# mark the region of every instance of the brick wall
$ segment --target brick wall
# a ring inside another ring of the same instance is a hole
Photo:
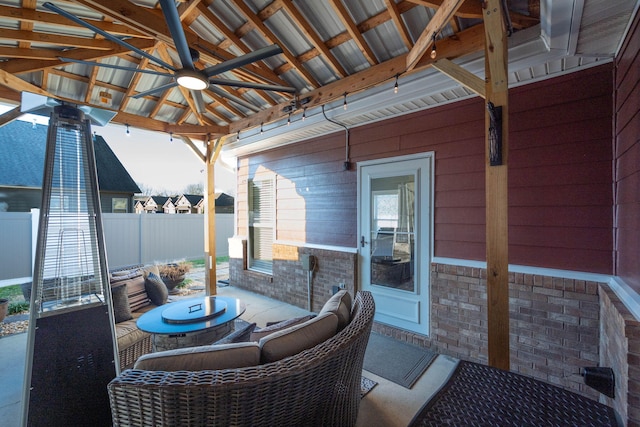
[[[246,240],[237,241],[232,244],[237,249],[230,254],[230,275],[229,280],[231,285],[258,293],[306,309],[308,305],[308,272],[301,267],[300,256],[304,254],[312,255],[317,258],[317,264],[312,277],[312,311],[319,311],[332,294],[333,288],[341,283],[345,283],[345,288],[353,295],[355,291],[355,284],[357,280],[357,259],[356,254],[337,251],[307,248],[288,245],[274,244],[274,256],[272,274],[266,274],[246,269]]]
[[[613,368],[615,375],[615,400],[601,395],[600,400],[616,409],[623,419],[628,419],[628,426],[640,426],[640,322],[636,321],[633,316],[610,288],[604,285],[601,291],[601,301],[600,308],[602,321],[601,326],[600,365]]]
[[[612,406],[630,426],[640,426],[640,325],[605,283],[521,273],[509,273],[510,301],[510,342],[511,370],[569,389]],[[486,269],[433,263],[431,267],[431,328],[429,337],[374,322],[374,331],[454,357],[487,364],[487,340]],[[342,282],[353,295],[357,281],[357,254],[280,245],[272,276],[246,270],[243,257],[230,259],[230,284],[306,308],[306,273],[301,267],[298,256],[307,253],[318,257],[318,267],[313,277],[314,311],[318,311],[332,292],[332,286]],[[616,399],[609,398],[584,384],[579,368],[588,366],[604,366],[613,368],[616,378]]]
[[[585,385],[580,374],[580,367],[599,365],[599,308],[598,283],[528,274],[509,273],[510,299],[510,342],[511,370],[578,392],[596,400],[599,393]],[[431,277],[431,336],[426,337],[378,324],[374,325],[374,330],[390,336],[430,348],[442,354],[487,364],[487,338],[486,269],[439,264],[432,264]]]

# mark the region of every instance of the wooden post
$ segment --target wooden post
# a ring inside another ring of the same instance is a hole
[[[491,127],[493,123],[488,107],[485,109],[486,125],[485,157],[486,203],[486,250],[487,272],[488,361],[490,366],[510,370],[509,337],[509,297],[508,274],[508,184],[507,180],[508,170],[508,62],[506,30],[500,0],[486,0],[483,6],[485,29],[485,41],[486,107],[491,103],[497,110],[501,110],[501,123],[492,136]],[[493,154],[501,154],[501,164],[495,165],[496,161],[491,159],[492,140],[494,144]],[[501,146],[496,153],[495,140],[497,133],[501,133]]]
[[[216,258],[216,243],[215,220],[215,163],[223,143],[223,138],[219,138],[214,144],[207,136],[206,145],[205,161],[207,178],[206,183],[206,201],[205,236],[205,287],[206,295],[217,295]]]

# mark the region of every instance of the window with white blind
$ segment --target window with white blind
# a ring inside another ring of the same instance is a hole
[[[270,273],[272,272],[272,249],[275,233],[275,219],[276,215],[275,204],[275,177],[264,179],[255,179],[249,181],[248,195],[249,207],[249,237],[248,248],[249,268],[260,271]]]

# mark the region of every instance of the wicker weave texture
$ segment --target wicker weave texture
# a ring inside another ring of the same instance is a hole
[[[139,357],[152,352],[152,344],[151,335],[149,334],[145,338],[124,349],[119,350],[119,362],[121,371],[125,369],[132,368],[135,363]]]
[[[179,371],[175,372],[127,370],[109,383],[108,388],[114,426],[350,426],[355,425],[360,401],[360,383],[364,356],[372,325],[375,306],[371,293],[360,292],[355,296],[351,323],[335,336],[313,348],[279,361],[254,367],[214,371]]]

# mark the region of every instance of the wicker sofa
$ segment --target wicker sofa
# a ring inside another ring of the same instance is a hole
[[[126,370],[108,384],[108,388],[114,426],[287,426],[338,426],[355,425],[360,401],[360,384],[364,355],[372,326],[375,305],[370,292],[359,292],[354,299],[348,324],[334,335],[314,347],[277,361],[234,369],[187,371],[157,371],[134,369]]]
[[[145,288],[145,271],[143,265],[134,265],[111,270],[109,274],[116,319],[116,334],[118,346],[119,364],[121,370],[131,368],[139,357],[152,351],[152,342],[150,334],[137,328],[136,321],[145,312],[156,307],[150,300]],[[126,290],[122,304],[126,304],[130,316],[126,316],[123,320],[118,319],[121,304],[117,301],[118,297],[114,290],[123,285]]]

